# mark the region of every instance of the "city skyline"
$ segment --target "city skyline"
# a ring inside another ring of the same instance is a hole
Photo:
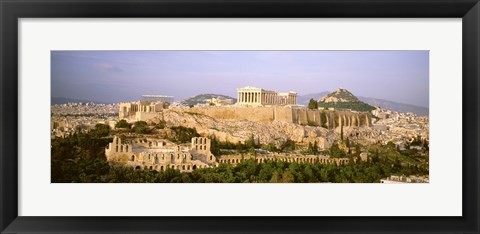
[[[144,94],[165,95],[174,96],[176,101],[200,94],[210,93],[227,95],[236,98],[236,89],[245,86],[253,86],[269,90],[294,91],[301,95],[331,91],[340,87],[350,90],[354,95],[370,97],[419,106],[428,107],[429,99],[428,51],[51,51],[52,97],[63,97],[111,103],[135,100]]]

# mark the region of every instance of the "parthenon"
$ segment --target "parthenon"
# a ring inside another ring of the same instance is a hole
[[[253,87],[247,86],[248,87],[238,88],[237,91],[237,103],[243,105],[254,105],[258,106],[265,105],[297,105],[297,93],[292,91],[284,93],[278,93],[274,91],[265,90],[260,88]]]

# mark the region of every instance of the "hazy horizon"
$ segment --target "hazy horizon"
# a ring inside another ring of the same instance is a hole
[[[424,107],[428,107],[429,99],[429,51],[51,51],[51,97],[62,97],[111,103],[139,100],[142,94],[172,95],[177,101],[200,94],[209,93],[227,95],[236,98],[236,88],[250,86],[281,92],[294,91],[300,96],[334,90],[340,87],[348,90],[356,96],[370,97]]]

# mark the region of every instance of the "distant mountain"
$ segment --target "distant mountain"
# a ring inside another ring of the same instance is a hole
[[[374,106],[378,106],[387,109],[395,111],[404,113],[409,112],[422,116],[428,116],[429,114],[429,108],[425,107],[415,106],[415,105],[399,103],[382,99],[378,99],[369,97],[365,97],[359,96],[358,98],[362,101]]]
[[[328,94],[330,92],[328,91],[324,91],[324,92],[308,94],[299,96],[297,98],[297,104],[304,105],[308,105],[310,99],[317,100],[318,100],[322,97]]]
[[[102,102],[98,102],[89,100],[76,99],[63,97],[51,97],[51,105],[60,104],[66,104],[70,102],[71,103],[78,103],[80,102],[85,103],[92,102],[98,104],[106,104]]]
[[[182,101],[180,102],[186,105],[191,106],[198,104],[206,104],[209,99],[216,98],[233,99],[235,104],[236,100],[237,99],[229,96],[217,94],[202,94],[192,97],[189,98]]]
[[[318,100],[318,106],[326,108],[333,108],[343,110],[350,110],[366,112],[376,109],[376,108],[359,100],[359,99],[346,89],[339,88],[334,91],[324,96]]]

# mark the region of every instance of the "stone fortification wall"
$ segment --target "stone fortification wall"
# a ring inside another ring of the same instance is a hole
[[[273,107],[274,111],[274,114],[273,119],[278,121],[289,122],[287,123],[292,123],[294,122],[293,117],[293,109],[291,108],[281,107],[275,106],[277,107]]]
[[[327,124],[329,128],[335,128],[341,126],[358,126],[369,127],[372,125],[370,113],[361,112],[341,111],[325,111],[325,112],[327,119]]]
[[[367,127],[371,126],[371,117],[370,113],[361,112],[320,110],[311,110],[304,107],[282,107],[278,106],[270,107],[253,107],[235,106],[215,107],[210,106],[206,107],[178,108],[173,108],[173,110],[179,110],[186,112],[201,114],[217,119],[232,120],[240,120],[259,121],[264,122],[279,121],[304,125],[321,126],[323,121],[329,129],[332,129],[341,126],[348,126]]]

